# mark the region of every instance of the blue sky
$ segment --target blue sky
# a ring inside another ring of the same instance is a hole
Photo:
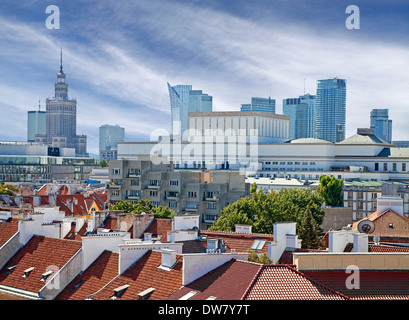
[[[88,152],[98,153],[98,127],[104,124],[118,124],[126,128],[126,141],[147,141],[152,131],[159,128],[170,131],[170,109],[167,85],[188,84],[213,96],[215,111],[239,110],[241,103],[249,103],[252,96],[276,98],[277,112],[281,114],[283,98],[297,97],[305,92],[315,94],[317,80],[335,77],[347,79],[347,136],[353,135],[358,127],[369,127],[369,112],[374,108],[389,108],[394,140],[409,140],[409,15],[409,1],[271,0],[246,1],[208,0],[128,0],[119,1],[113,0],[29,0],[23,1],[1,0],[0,5],[0,76],[0,140],[26,140],[27,110],[37,110],[39,98],[44,111],[46,98],[54,95],[53,87],[59,67],[59,49],[63,48],[64,68],[69,86],[69,96],[77,99],[77,133],[88,135]],[[349,30],[345,27],[346,7],[352,4],[360,8],[360,30]],[[57,5],[60,10],[60,30],[47,30],[45,23],[48,16],[45,12],[47,5]]]

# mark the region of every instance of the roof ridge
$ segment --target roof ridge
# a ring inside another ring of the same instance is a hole
[[[250,283],[244,292],[240,299],[241,300],[246,300],[244,299],[248,296],[249,292],[254,285],[257,278],[259,278],[260,274],[264,267],[265,266],[261,264],[259,268],[255,274],[250,282]]]
[[[287,265],[287,268],[298,274],[303,277],[319,286],[320,286],[338,295],[339,295],[347,300],[351,300],[351,298],[346,295],[327,286],[317,281],[311,277],[300,271],[296,268],[289,265]]]

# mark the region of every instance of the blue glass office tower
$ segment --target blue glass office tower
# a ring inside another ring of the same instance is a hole
[[[316,112],[315,135],[316,138],[327,140],[333,142],[339,142],[345,139],[346,111],[346,80],[344,79],[333,78],[333,79],[318,80],[317,86],[316,103]]]
[[[275,114],[275,99],[267,98],[256,97],[252,97],[251,102],[251,104],[242,104],[241,107],[241,111],[254,111],[267,112]]]
[[[170,99],[171,109],[172,137],[181,136],[188,128],[188,112],[212,112],[213,108],[212,100],[212,96],[203,93],[202,90],[192,90],[192,85],[181,85],[171,86],[168,82],[168,87]]]
[[[390,143],[392,142],[392,120],[389,120],[389,110],[387,109],[373,109],[370,114],[370,128],[374,130],[374,133],[377,137],[382,139]]]
[[[283,114],[290,117],[289,132],[289,136],[290,140],[302,138],[315,137],[315,114],[316,96],[308,94],[294,98],[283,99]]]

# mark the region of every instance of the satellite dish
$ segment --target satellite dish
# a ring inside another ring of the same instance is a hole
[[[375,227],[374,223],[371,221],[367,219],[360,221],[357,227],[359,232],[361,233],[365,233],[370,234],[374,231]]]
[[[374,234],[373,239],[375,245],[379,245],[380,243],[380,236],[379,235],[375,235]]]

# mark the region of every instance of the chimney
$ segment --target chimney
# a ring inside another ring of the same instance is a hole
[[[368,252],[368,234],[360,233],[353,235],[353,247],[352,252]]]
[[[244,233],[248,234],[252,233],[252,226],[250,225],[244,225],[236,224],[235,227],[235,232],[240,233]]]
[[[162,252],[162,256],[161,265],[162,268],[169,269],[173,268],[176,263],[176,250],[164,249],[160,252]]]
[[[379,216],[381,214],[389,209],[390,209],[402,216],[403,216],[403,200],[401,197],[397,196],[389,196],[385,197],[386,196],[377,199],[377,212]]]

